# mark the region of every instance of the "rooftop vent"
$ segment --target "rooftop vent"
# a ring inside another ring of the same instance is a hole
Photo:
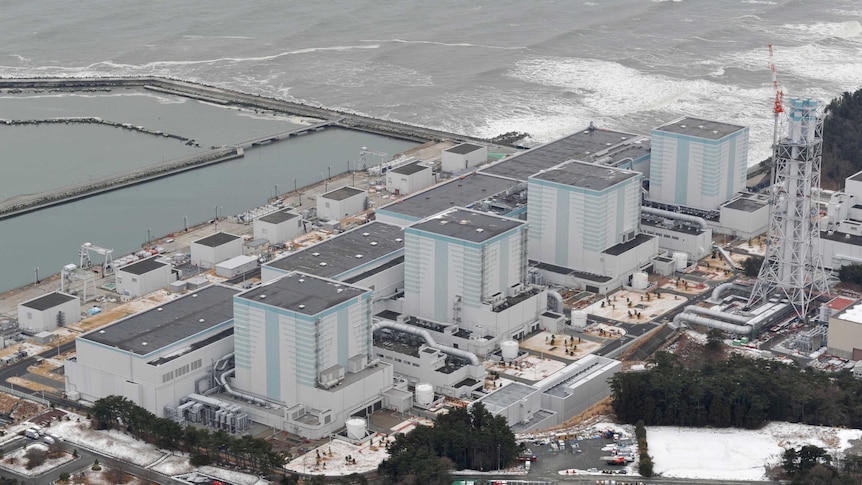
[[[305,307],[305,305],[303,304],[301,304],[299,305],[298,306],[299,309],[304,309]]]
[[[327,266],[327,263],[325,262],[321,262],[320,261],[319,266]]]
[[[338,288],[337,291],[337,293],[340,293],[344,291],[342,288]]]
[[[298,280],[299,283],[304,283],[305,280],[301,278],[299,279]]]
[[[369,244],[372,246],[376,246],[378,243],[375,241],[373,241]]]
[[[613,144],[609,142],[606,142],[605,144],[606,146],[610,146]]]
[[[149,344],[145,341],[140,345],[145,346]]]
[[[448,223],[448,221],[446,220],[441,220],[440,223],[442,225],[444,225]]]
[[[363,256],[362,254],[356,254],[355,257],[356,259],[360,259],[364,257]]]
[[[205,319],[201,318],[197,321],[199,321],[199,323],[204,323]]]
[[[199,295],[196,294],[192,294],[192,298],[195,298]]]
[[[365,232],[361,234],[363,235],[361,236],[367,237],[371,234],[367,232]]]
[[[105,330],[100,330],[99,333],[101,334],[105,334]]]
[[[395,241],[400,243],[401,241],[402,243],[402,238],[396,238]]]
[[[703,125],[699,125],[698,127],[699,129],[703,129],[706,127]]]
[[[718,134],[718,131],[717,130],[713,130],[713,131],[712,133],[716,135]]]
[[[459,224],[464,225],[468,224],[469,222],[469,220],[463,219],[459,221]]]
[[[476,231],[478,233],[484,232],[484,229],[482,228],[477,228]]]
[[[312,256],[318,257],[320,254],[319,252],[316,252],[312,253]]]
[[[681,123],[680,128],[686,128],[686,125],[682,124]]]
[[[158,307],[157,310],[159,312],[163,311],[163,308],[162,307]]]

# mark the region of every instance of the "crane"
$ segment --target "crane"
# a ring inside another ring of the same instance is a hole
[[[773,57],[773,48],[772,44],[768,44],[769,54],[769,65],[772,76],[772,81],[775,94],[773,110],[774,114],[773,147],[777,143],[779,119],[780,114],[784,112],[783,105],[783,92],[779,87],[777,79],[777,75]]]
[[[375,164],[371,166],[373,166],[381,164],[385,162],[387,158],[388,154],[383,152],[372,150],[366,147],[362,147],[360,151],[360,158],[359,162],[361,165],[360,170],[366,170],[369,168],[367,162],[367,155],[369,154],[381,157],[379,164]]]

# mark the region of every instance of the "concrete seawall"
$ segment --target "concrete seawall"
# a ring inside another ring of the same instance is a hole
[[[43,90],[54,92],[72,91],[109,92],[112,87],[135,87],[221,105],[274,111],[299,116],[321,119],[323,122],[293,131],[300,134],[329,126],[335,126],[422,142],[441,140],[483,142],[479,139],[401,123],[375,119],[343,112],[176,80],[144,77],[140,78],[50,79],[0,79],[0,88],[14,94],[24,89]],[[215,148],[208,152],[147,167],[34,194],[19,195],[0,202],[0,220],[17,216],[37,210],[160,178],[184,171],[242,157],[244,153],[243,149],[262,142],[274,141],[291,136],[293,132],[266,136],[230,147]],[[149,133],[176,138],[185,142],[195,142],[180,136],[147,130],[97,118],[59,118],[40,120],[0,120],[0,124],[10,125],[48,123],[96,123],[141,130]]]

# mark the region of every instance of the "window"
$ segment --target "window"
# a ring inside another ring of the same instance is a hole
[[[133,278],[135,277],[131,278],[131,281],[132,283],[136,283],[137,282],[137,278]]]

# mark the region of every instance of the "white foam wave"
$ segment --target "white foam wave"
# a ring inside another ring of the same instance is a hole
[[[851,49],[836,45],[814,45],[808,44],[794,47],[776,46],[774,60],[777,70],[779,83],[784,87],[786,92],[798,91],[803,86],[817,85],[831,92],[840,92],[846,90],[855,90],[862,85],[862,48]],[[768,54],[761,48],[725,55],[719,58],[717,62],[731,67],[764,72],[764,80],[771,79],[766,62]]]
[[[779,3],[778,2],[770,0],[742,0],[743,5],[744,4],[766,5],[776,5]]]
[[[738,41],[730,39],[724,40],[719,40],[707,39],[702,37],[696,36],[693,38],[704,42],[713,43],[737,43]]]
[[[250,40],[254,40],[254,37],[244,36],[233,36],[229,35],[217,36],[193,35],[184,35],[181,37],[188,39],[196,40],[217,39],[229,39]]]
[[[433,41],[396,39],[369,39],[367,40],[360,40],[360,42],[398,43],[409,44],[421,44],[436,45],[448,47],[469,47],[504,50],[522,50],[528,48],[525,46],[502,46],[478,44],[466,43],[449,43]]]
[[[853,20],[841,22],[818,22],[811,24],[786,24],[776,27],[764,29],[770,34],[773,34],[776,38],[787,39],[802,42],[814,42],[822,40],[834,38],[841,39],[853,39],[862,35],[862,25],[859,21]]]

